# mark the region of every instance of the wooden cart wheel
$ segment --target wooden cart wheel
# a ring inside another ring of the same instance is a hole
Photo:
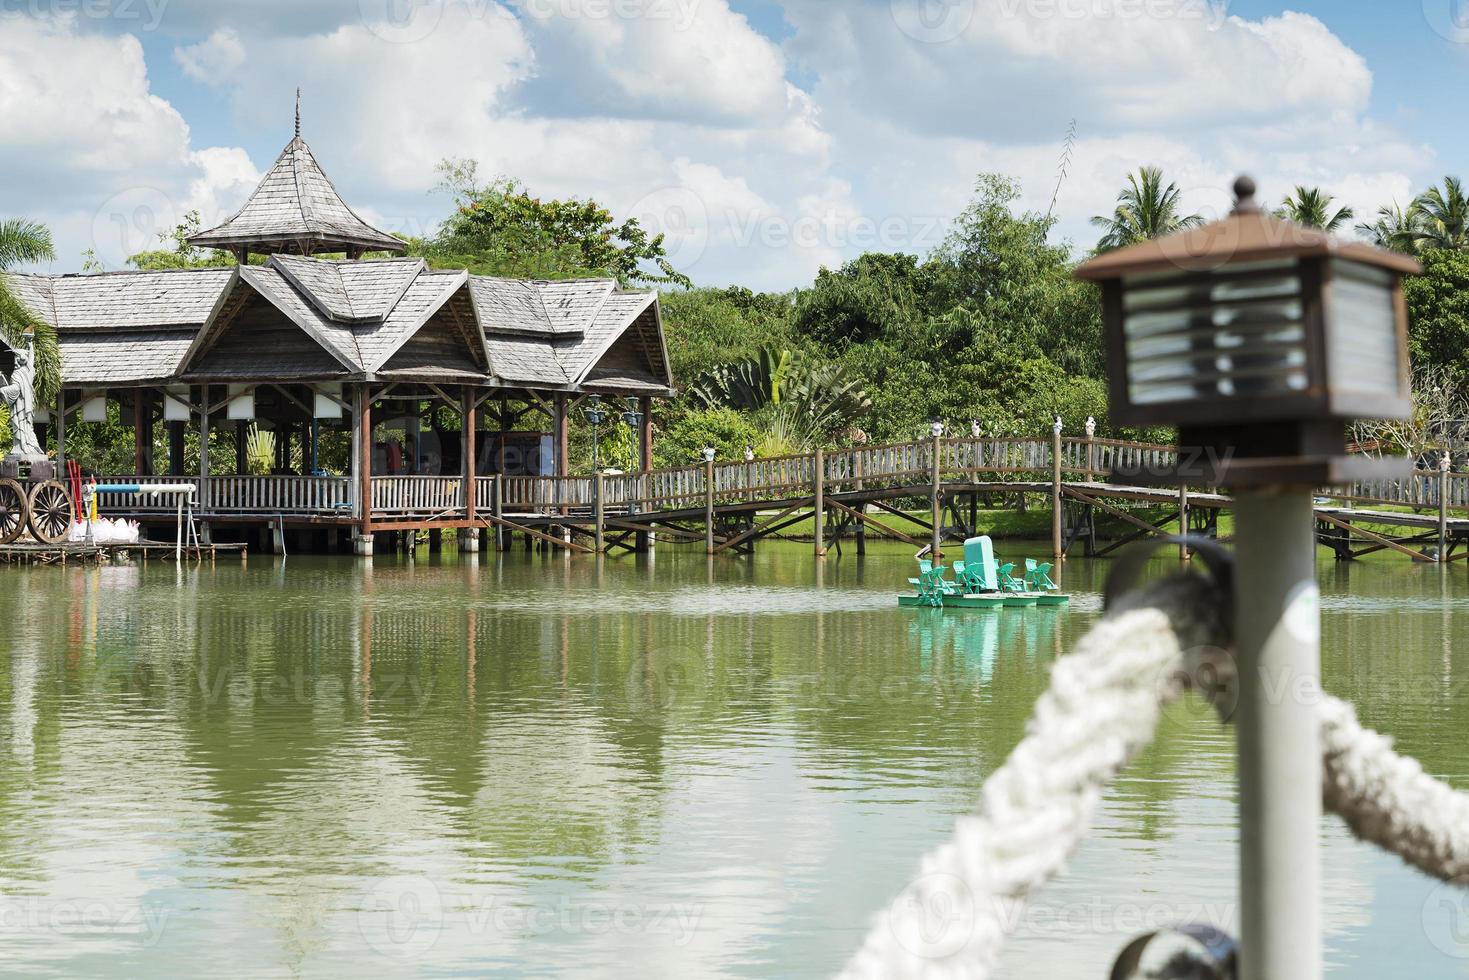
[[[0,544],[11,544],[26,527],[27,500],[23,489],[17,481],[5,479],[0,481]]]
[[[32,535],[41,543],[56,544],[64,540],[72,522],[72,502],[68,491],[60,482],[52,480],[34,485],[29,496],[29,524]]]

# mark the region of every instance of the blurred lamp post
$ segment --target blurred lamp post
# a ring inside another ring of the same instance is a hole
[[[1221,222],[1101,255],[1079,268],[1076,275],[1101,285],[1110,382],[1110,417],[1117,426],[1178,426],[1179,464],[1169,473],[1117,469],[1118,480],[1232,488],[1237,498],[1236,634],[1240,686],[1237,721],[1241,840],[1241,977],[1318,980],[1321,975],[1320,879],[1321,759],[1313,693],[1319,689],[1319,617],[1312,495],[1314,487],[1407,475],[1408,461],[1347,455],[1348,423],[1361,418],[1406,418],[1410,411],[1403,276],[1421,271],[1413,259],[1274,218],[1257,206],[1253,180],[1236,182],[1237,209]]]

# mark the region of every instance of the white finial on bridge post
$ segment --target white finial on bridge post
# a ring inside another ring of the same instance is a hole
[[[1097,425],[1095,418],[1092,416],[1088,416],[1085,425],[1086,434],[1088,439],[1094,438],[1095,436]]]
[[[1054,418],[1053,429],[1054,433],[1059,436],[1064,429],[1062,416],[1058,415]]]

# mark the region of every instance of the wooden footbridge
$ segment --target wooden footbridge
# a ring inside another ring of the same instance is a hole
[[[933,553],[975,531],[979,507],[1050,507],[1053,553],[1104,555],[1138,538],[1175,533],[1181,528],[1217,537],[1219,515],[1232,501],[1219,493],[1130,485],[1109,479],[1114,470],[1163,473],[1175,463],[1174,447],[1096,438],[1015,439],[958,438],[840,449],[750,461],[716,462],[640,473],[555,477],[372,476],[363,493],[349,477],[125,477],[115,482],[198,481],[199,519],[207,525],[270,527],[283,543],[287,528],[398,539],[427,530],[435,543],[443,530],[456,530],[477,548],[480,531],[488,531],[502,550],[518,535],[531,544],[589,554],[644,550],[653,539],[701,545],[711,554],[749,553],[761,539],[799,529],[812,538],[817,556],[850,543],[861,554],[869,536],[903,541]],[[1319,539],[1344,560],[1387,549],[1422,560],[1457,560],[1469,556],[1469,475],[1419,471],[1404,481],[1321,489],[1317,511]],[[106,514],[173,520],[147,495],[109,494],[100,499]],[[1101,541],[1097,525],[1114,536]]]
[[[1230,497],[1218,493],[1115,483],[1107,476],[1114,470],[1163,473],[1173,466],[1177,452],[1170,446],[1094,438],[1050,440],[1004,439],[933,439],[897,445],[867,446],[744,462],[719,462],[640,474],[569,478],[504,478],[491,519],[505,548],[505,533],[519,532],[552,545],[590,553],[645,548],[649,534],[679,542],[702,543],[710,554],[752,551],[757,540],[802,526],[809,529],[817,556],[851,541],[860,555],[869,534],[905,542],[940,555],[945,544],[974,534],[980,505],[1025,506],[1030,501],[1050,502],[1053,554],[1062,558],[1079,545],[1084,554],[1102,556],[1140,538],[1188,531],[1218,537],[1218,514],[1232,505]],[[1469,475],[1421,471],[1404,481],[1322,489],[1317,511],[1319,539],[1344,560],[1387,549],[1421,560],[1456,560],[1469,556]],[[1102,543],[1096,529],[1101,517],[1127,528],[1121,537]]]

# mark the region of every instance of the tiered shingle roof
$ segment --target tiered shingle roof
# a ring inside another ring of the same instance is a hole
[[[59,330],[65,384],[93,386],[235,379],[397,377],[547,389],[593,388],[634,393],[663,393],[671,390],[654,293],[622,293],[611,280],[525,281],[473,276],[461,271],[430,270],[422,260],[330,261],[292,256],[272,256],[264,265],[75,276],[7,275],[7,282],[25,306]],[[274,341],[243,345],[247,352],[213,358],[202,368],[203,357],[228,331],[253,329],[235,320],[253,296],[282,323],[296,327],[314,344],[315,357],[273,348]]]
[[[188,240],[196,247],[246,251],[261,254],[304,254],[341,252],[355,257],[365,251],[402,252],[404,242],[366,223],[344,201],[319,165],[307,144],[298,134],[287,146],[239,212],[219,226],[198,233]]]

